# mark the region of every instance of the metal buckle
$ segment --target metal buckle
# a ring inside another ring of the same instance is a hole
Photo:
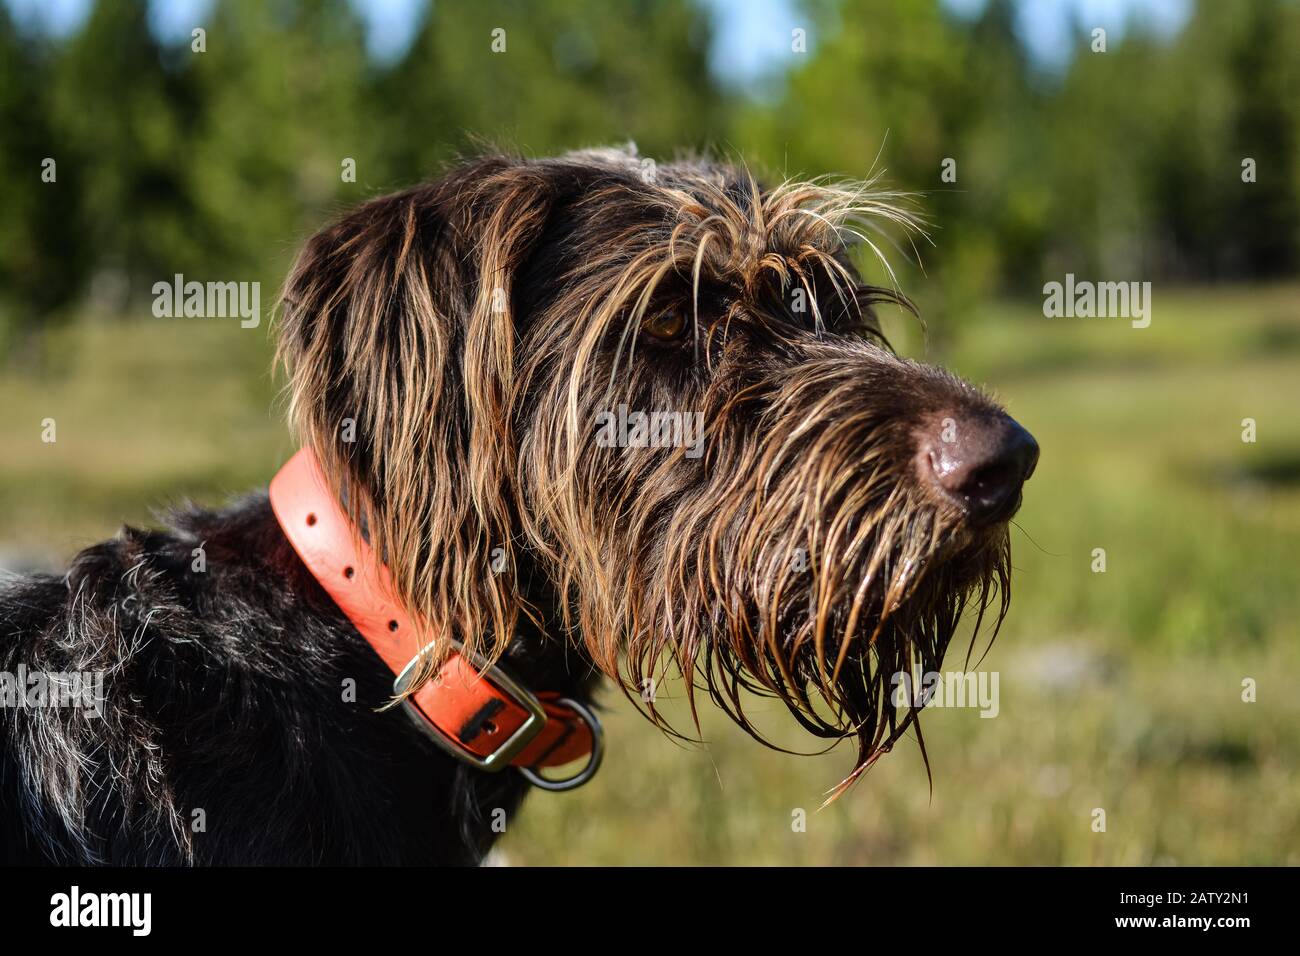
[[[404,697],[403,706],[438,746],[451,755],[472,766],[488,772],[497,772],[510,765],[512,761],[541,731],[549,718],[539,699],[511,678],[503,669],[496,665],[489,666],[479,655],[467,652],[461,642],[449,638],[455,649],[473,665],[485,679],[489,677],[494,685],[504,691],[529,713],[528,718],[512,735],[487,757],[481,757],[444,734],[419,712],[409,697]],[[398,675],[393,686],[394,696],[401,696],[413,689],[410,685],[420,660],[433,650],[434,645],[429,645],[413,658]]]

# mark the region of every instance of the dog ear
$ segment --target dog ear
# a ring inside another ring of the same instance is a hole
[[[429,641],[450,635],[493,661],[507,647],[521,613],[532,613],[514,581],[513,512],[516,454],[511,411],[516,337],[511,280],[545,225],[551,199],[544,173],[526,164],[494,158],[467,164],[439,182],[371,201],[312,238],[299,256],[283,289],[278,354],[289,375],[290,419],[301,441],[312,447],[341,501],[391,571],[398,602],[430,628]],[[439,655],[426,655],[431,669]]]

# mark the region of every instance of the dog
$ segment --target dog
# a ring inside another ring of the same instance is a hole
[[[308,240],[284,285],[276,325],[291,422],[304,450],[270,487],[217,510],[179,509],[160,531],[131,528],[77,555],[64,576],[7,576],[0,588],[0,783],[0,858],[8,864],[478,864],[531,787],[565,788],[591,775],[602,743],[591,699],[607,678],[650,718],[677,734],[653,705],[656,681],[680,672],[694,709],[702,693],[757,737],[744,708],[753,692],[777,698],[812,735],[856,741],[857,761],[837,796],[917,723],[919,703],[901,706],[889,692],[891,674],[936,670],[964,611],[1001,622],[1009,602],[1009,524],[1039,454],[1034,439],[983,392],[943,370],[898,357],[881,334],[877,306],[912,307],[902,292],[863,281],[852,252],[922,228],[910,198],[869,183],[790,181],[764,188],[745,169],[707,158],[652,165],[626,150],[591,150],[541,160],[490,154],[460,161],[439,180],[364,203]],[[85,706],[32,706],[34,680],[53,699],[70,675]],[[584,760],[567,778],[541,767]]]

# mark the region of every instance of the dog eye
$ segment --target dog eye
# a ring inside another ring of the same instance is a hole
[[[647,318],[643,323],[642,328],[651,337],[661,341],[668,342],[680,338],[685,332],[688,326],[687,317],[685,311],[678,309],[672,309]]]

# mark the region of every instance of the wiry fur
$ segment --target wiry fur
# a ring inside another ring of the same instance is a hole
[[[440,181],[366,203],[309,241],[285,286],[279,337],[294,425],[389,568],[398,598],[435,638],[449,634],[494,660],[504,657],[533,686],[586,696],[601,672],[638,697],[642,681],[675,667],[754,733],[744,709],[748,690],[777,696],[813,734],[858,740],[859,760],[845,787],[915,723],[915,711],[897,711],[886,690],[891,673],[937,667],[967,603],[1005,613],[1009,562],[1005,525],[978,529],[914,478],[917,428],[943,410],[993,414],[992,402],[949,374],[895,357],[883,341],[871,307],[906,299],[860,280],[848,252],[857,243],[881,253],[879,227],[916,228],[905,199],[865,184],[789,183],[765,191],[743,170],[701,161],[644,168],[625,153],[602,151],[532,162],[497,156],[463,163]],[[298,563],[260,498],[227,511],[182,515],[167,533],[129,532],[78,557],[66,578],[19,581],[0,592],[0,662],[108,672],[108,714],[99,726],[63,711],[1,713],[0,807],[8,820],[0,855],[65,861],[474,860],[493,839],[482,818],[496,805],[512,810],[525,789],[516,774],[477,775],[430,748],[397,709],[380,710],[391,677]],[[608,448],[593,440],[596,414],[619,406],[703,413],[705,450]],[[687,336],[664,342],[644,333],[643,323],[674,309],[689,315]],[[340,704],[339,680],[356,675],[361,704]],[[195,541],[208,541],[208,573],[188,570]],[[207,833],[195,836],[188,819],[197,806],[208,812]]]

